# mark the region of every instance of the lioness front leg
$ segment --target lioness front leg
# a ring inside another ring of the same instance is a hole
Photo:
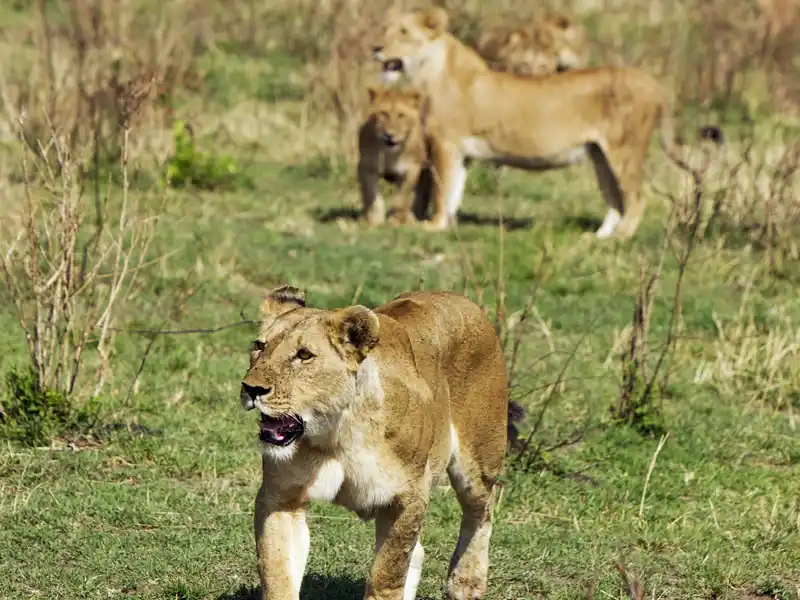
[[[414,600],[424,558],[424,551],[419,541],[421,527],[427,508],[427,493],[423,492],[415,496],[410,494],[400,498],[388,507],[379,510],[376,515],[376,550],[365,589],[365,600]]]
[[[257,496],[254,521],[258,569],[263,600],[299,600],[299,594],[310,546],[310,536],[306,520],[305,509],[279,510],[266,496],[262,489]]]

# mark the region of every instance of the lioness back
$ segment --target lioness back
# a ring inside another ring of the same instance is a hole
[[[466,297],[446,291],[412,292],[401,295],[374,311],[378,314],[390,318],[403,328],[420,375],[435,393],[437,401],[443,401],[439,394],[445,394],[449,401],[451,422],[456,431],[459,445],[469,447],[470,454],[478,448],[494,448],[490,463],[498,469],[504,459],[507,430],[507,372],[503,353],[493,325],[478,306]]]

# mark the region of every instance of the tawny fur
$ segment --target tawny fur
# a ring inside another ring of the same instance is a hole
[[[376,547],[364,594],[367,600],[413,600],[425,555],[419,538],[433,484],[446,472],[463,510],[458,543],[451,560],[446,587],[448,599],[478,599],[486,592],[494,490],[507,445],[507,374],[503,354],[493,327],[479,307],[464,297],[447,292],[405,293],[373,311],[359,305],[334,311],[309,308],[293,287],[273,291],[262,307],[263,323],[242,387],[242,403],[272,417],[288,414],[302,415],[307,432],[287,448],[264,445],[262,463],[263,480],[255,502],[255,531],[258,566],[264,600],[297,600],[310,545],[304,510],[311,499],[330,501],[356,512],[363,519],[375,519]]]
[[[425,100],[418,92],[393,89],[380,89],[369,87],[368,92],[370,104],[369,115],[358,132],[359,156],[357,172],[361,194],[362,206],[361,216],[371,225],[383,223],[386,217],[386,209],[379,190],[379,180],[384,179],[393,183],[399,188],[399,202],[395,208],[392,220],[398,223],[411,222],[423,217],[428,203],[432,188],[432,181],[428,163],[428,152],[424,130],[424,118]]]
[[[402,60],[403,72],[383,70],[387,80],[402,78],[428,98],[429,114],[437,129],[429,128],[432,161],[435,175],[434,197],[435,211],[429,228],[444,229],[454,224],[466,181],[465,159],[479,159],[530,170],[542,170],[566,167],[589,158],[594,166],[599,186],[609,210],[596,234],[598,238],[633,236],[645,210],[640,193],[645,158],[655,125],[660,124],[661,142],[670,157],[676,157],[672,123],[670,94],[649,74],[639,69],[606,67],[568,71],[564,73],[525,78],[491,70],[478,54],[448,33],[448,15],[442,8],[435,8],[425,12],[397,12],[390,15],[379,46],[375,47],[375,58],[386,64]]]
[[[481,34],[476,45],[476,50],[493,70],[525,76],[546,74],[586,67],[589,59],[589,41],[585,28],[562,13],[550,13],[543,18],[526,25],[513,27],[504,26],[488,29]]]

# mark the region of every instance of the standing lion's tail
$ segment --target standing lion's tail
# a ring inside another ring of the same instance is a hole
[[[683,170],[691,170],[690,166],[682,156],[678,149],[685,145],[680,139],[676,139],[676,131],[673,113],[672,101],[666,101],[662,106],[659,116],[660,122],[660,139],[663,150],[670,160]],[[726,144],[725,134],[720,127],[712,125],[705,125],[698,129],[699,136],[701,140],[708,140],[714,143],[719,150]]]
[[[509,449],[518,452],[522,450],[523,446],[523,442],[519,438],[519,431],[518,426],[524,422],[526,417],[526,410],[521,404],[516,401],[510,400],[508,403],[508,421],[507,430]]]

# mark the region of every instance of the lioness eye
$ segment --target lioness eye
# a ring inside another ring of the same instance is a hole
[[[251,349],[252,351],[256,351],[260,352],[264,350],[265,348],[265,342],[264,342],[260,340],[255,340],[252,342]]]
[[[307,349],[303,347],[297,351],[296,357],[302,361],[307,361],[313,358],[314,354]]]
[[[400,34],[403,35],[407,35],[408,31],[405,27],[402,27],[400,30]]]

